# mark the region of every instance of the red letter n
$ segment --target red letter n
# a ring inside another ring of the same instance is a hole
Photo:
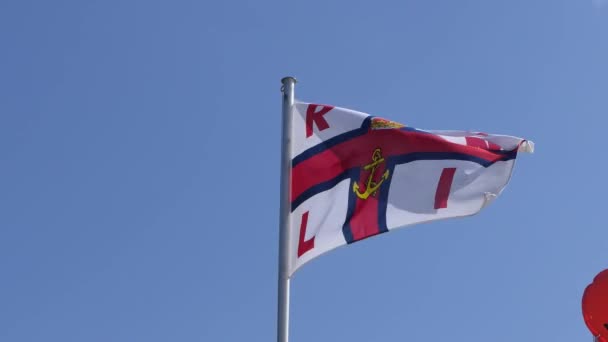
[[[313,132],[313,122],[318,127],[319,131],[325,130],[325,129],[329,128],[327,121],[322,117],[335,107],[331,106],[326,106],[313,104],[309,104],[307,108],[306,117],[306,138],[312,136]],[[319,106],[321,110],[316,111]]]
[[[298,247],[297,254],[298,258],[310,250],[314,248],[314,240],[315,240],[314,236],[310,239],[306,241],[305,240],[306,229],[307,225],[308,217],[309,212],[305,212],[302,216],[301,226],[300,227]]]

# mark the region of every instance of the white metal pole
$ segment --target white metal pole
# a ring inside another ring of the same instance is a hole
[[[292,77],[284,77],[281,81],[283,85],[282,90],[283,95],[282,118],[281,161],[280,213],[279,236],[278,288],[277,332],[277,342],[288,342],[289,328],[289,315],[290,283],[288,271],[289,245],[290,237],[289,223],[290,201],[291,175],[291,144],[292,114],[295,98],[295,87],[296,79]]]

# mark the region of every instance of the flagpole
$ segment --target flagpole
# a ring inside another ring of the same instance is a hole
[[[289,228],[290,197],[291,177],[291,142],[292,114],[295,98],[295,87],[296,79],[292,77],[284,77],[281,81],[283,85],[281,89],[283,94],[282,117],[281,163],[280,213],[279,234],[278,289],[277,328],[277,342],[288,342],[289,328],[289,316],[290,282],[288,270],[290,233]]]

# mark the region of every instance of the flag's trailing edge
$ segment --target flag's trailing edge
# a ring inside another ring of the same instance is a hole
[[[533,143],[516,137],[478,132],[421,130],[352,110],[330,106],[296,102],[293,113],[291,186],[290,196],[291,206],[290,218],[289,275],[293,274],[299,267],[314,258],[337,247],[408,225],[442,219],[476,214],[499,194],[509,181],[518,151],[533,152]]]

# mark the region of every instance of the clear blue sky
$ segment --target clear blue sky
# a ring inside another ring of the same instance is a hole
[[[536,154],[520,156],[512,181],[501,197],[477,216],[422,225],[379,236],[329,253],[304,266],[292,280],[292,341],[542,341],[565,342],[590,340],[579,309],[582,292],[595,274],[608,266],[606,129],[608,110],[608,0],[423,1],[48,1],[2,0],[0,8],[0,342],[83,341],[274,341],[275,333],[280,131],[280,78],[289,74],[298,77],[297,98],[356,109],[426,129],[472,129],[524,137],[536,141]]]

